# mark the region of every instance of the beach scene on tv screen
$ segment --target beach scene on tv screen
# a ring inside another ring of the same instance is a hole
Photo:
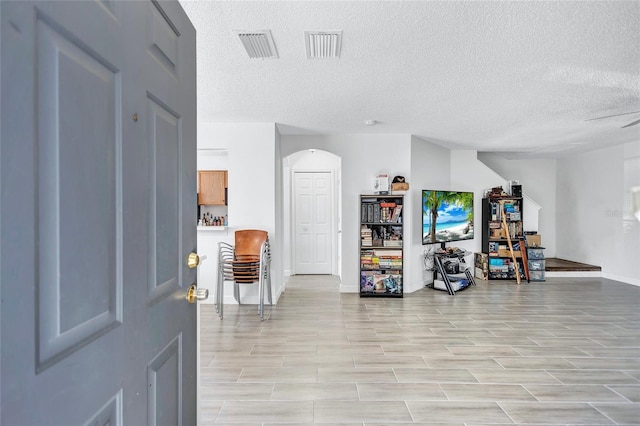
[[[422,235],[424,244],[462,240],[474,239],[473,218],[473,192],[433,191],[423,191],[423,233]]]

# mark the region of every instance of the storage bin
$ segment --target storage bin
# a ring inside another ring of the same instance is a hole
[[[545,269],[545,260],[529,260],[528,264],[529,266],[529,270],[532,271],[544,271]]]
[[[526,235],[525,237],[529,246],[532,247],[541,247],[541,235]]]
[[[545,272],[544,270],[538,271],[531,271],[530,269],[530,281],[545,281]]]
[[[528,248],[527,254],[529,259],[544,259],[544,249],[542,248]]]

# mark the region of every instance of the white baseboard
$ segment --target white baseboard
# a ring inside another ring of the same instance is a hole
[[[604,278],[621,282],[637,286],[640,286],[640,279],[622,276],[617,275],[608,273],[603,273],[602,276]]]
[[[601,271],[545,271],[545,277],[550,278],[566,277],[567,278],[579,278],[598,277],[602,277]]]
[[[547,271],[544,275],[548,278],[591,278],[589,277],[598,278],[603,278],[637,286],[640,286],[640,279],[633,278],[609,273],[600,271]]]
[[[357,287],[355,288],[352,287],[354,286],[350,286],[348,287],[341,283],[339,288],[339,292],[342,293],[359,293],[359,289]]]

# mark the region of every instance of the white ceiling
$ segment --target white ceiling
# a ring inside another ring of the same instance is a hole
[[[640,1],[576,1],[387,1],[297,1],[232,2],[180,0],[197,31],[198,77],[198,120],[218,122],[276,122],[282,134],[411,134],[446,147],[508,152],[510,157],[551,158],[596,148],[640,140],[640,126],[620,127],[640,119]],[[307,59],[303,32],[313,30],[343,30],[342,50],[340,59]],[[279,59],[250,59],[233,30],[260,30],[271,29]],[[380,124],[365,127],[364,120],[376,120]],[[590,119],[620,114],[627,115],[586,121]]]

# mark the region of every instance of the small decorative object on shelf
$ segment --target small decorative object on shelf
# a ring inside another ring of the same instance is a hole
[[[383,296],[388,297],[403,297],[403,227],[402,220],[404,199],[402,195],[360,195],[360,209],[361,213],[360,228],[360,296],[365,297]]]
[[[377,176],[376,177],[374,184],[374,188],[376,192],[376,194],[381,195],[388,195],[389,193],[389,175],[387,174],[381,174]]]
[[[392,193],[401,193],[398,191],[407,191],[409,188],[409,184],[404,180],[406,179],[402,176],[395,176],[393,179],[391,186]]]

